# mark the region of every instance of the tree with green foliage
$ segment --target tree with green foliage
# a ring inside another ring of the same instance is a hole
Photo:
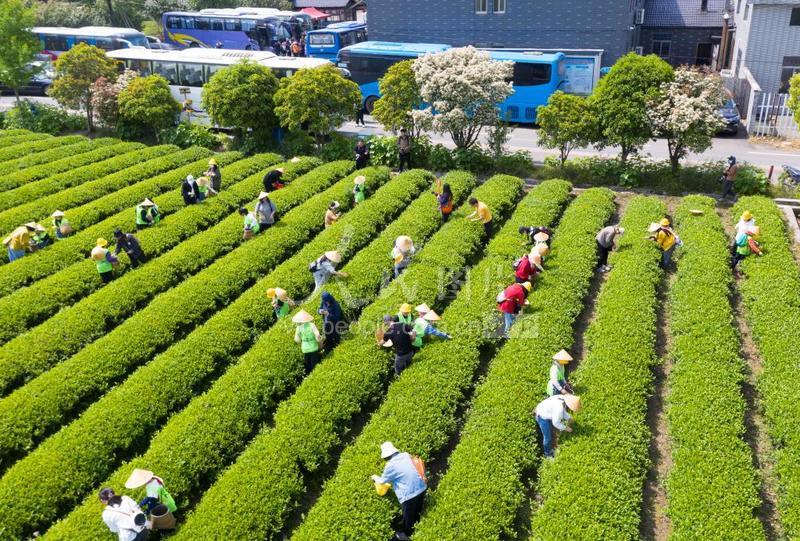
[[[539,107],[537,113],[537,121],[540,127],[538,134],[538,142],[541,147],[559,150],[562,170],[572,149],[589,145],[596,131],[596,126],[591,115],[586,98],[558,91],[550,96],[547,105]]]
[[[56,77],[50,89],[50,95],[65,107],[85,110],[87,117],[87,123],[89,131],[93,131],[93,116],[92,99],[95,80],[101,77],[116,79],[117,73],[117,62],[107,57],[101,48],[82,43],[60,55],[55,65]]]
[[[795,122],[796,122],[800,128],[800,73],[796,73],[791,79],[790,84],[788,107],[792,110]]]
[[[412,138],[417,138],[430,124],[414,118],[411,114],[412,110],[420,108],[423,102],[413,69],[413,60],[406,60],[395,64],[389,68],[384,76],[378,80],[381,97],[376,101],[372,114],[382,125],[386,130],[397,132],[404,127]]]
[[[13,90],[18,104],[20,100],[19,95],[19,88],[25,85],[38,69],[30,64],[41,49],[39,39],[29,30],[35,25],[35,10],[29,7],[21,0],[4,0],[0,5],[0,59],[0,82]]]
[[[361,102],[361,96],[358,85],[352,81],[345,79],[335,65],[331,64],[322,67],[302,69],[292,76],[281,80],[279,89],[275,94],[275,111],[282,125],[292,131],[304,130],[313,135],[318,146],[323,145],[329,134],[352,117],[354,112]]]
[[[160,75],[151,75],[146,77],[138,77],[134,79],[120,92],[118,97],[119,113],[122,120],[151,130],[157,140],[159,130],[173,126],[176,118],[180,111],[180,106],[172,97],[168,81]]]
[[[249,131],[263,136],[277,125],[275,113],[274,95],[278,87],[278,80],[270,69],[248,60],[243,61],[216,72],[202,89],[202,100],[203,106],[215,124],[235,129],[240,136]]]
[[[657,55],[640,56],[634,53],[630,53],[617,60],[608,74],[600,80],[589,99],[589,104],[599,124],[599,129],[594,143],[599,149],[611,146],[619,146],[621,151],[620,156],[622,163],[626,162],[629,155],[636,152],[653,136],[646,112],[647,101],[657,94],[661,85],[673,79],[673,68]]]

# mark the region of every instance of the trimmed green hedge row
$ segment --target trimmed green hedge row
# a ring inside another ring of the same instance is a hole
[[[48,164],[49,176],[4,192],[0,206],[0,211],[6,211],[15,207],[33,203],[41,199],[59,197],[61,191],[71,188],[76,188],[70,194],[74,196],[60,207],[74,206],[73,201],[81,205],[87,198],[74,198],[80,189],[79,185],[95,181],[99,176],[117,172],[129,167],[140,164],[144,161],[174,153],[177,149],[170,146],[147,147],[138,143],[119,143],[111,146],[102,147],[88,156],[74,156]],[[112,184],[100,184],[108,189],[94,193],[105,194],[130,183],[129,182]],[[29,214],[43,220],[49,218],[49,214],[45,215],[36,210]],[[72,169],[65,169],[64,161],[72,161]],[[31,175],[15,175],[16,179],[28,177]],[[43,171],[44,166],[35,168]],[[43,208],[40,206],[30,205],[35,208]],[[4,213],[0,213],[0,218]]]
[[[88,257],[99,236],[111,241],[114,229],[118,227],[127,231],[135,228],[135,205],[146,197],[152,198],[159,206],[162,218],[185,207],[180,191],[180,184],[187,174],[199,174],[207,168],[207,159],[203,158],[186,165],[172,164],[178,168],[152,177],[85,205],[69,210],[68,217],[78,230],[75,234],[48,247],[25,257],[11,265],[0,266],[0,296],[7,295],[20,287],[27,285]],[[213,156],[221,167],[242,159],[242,153],[228,152]],[[165,157],[162,166],[168,169],[173,157]],[[154,197],[154,193],[168,192],[160,197]]]
[[[743,439],[745,431],[744,418],[746,404],[742,396],[743,362],[729,298],[732,280],[729,245],[715,207],[716,201],[706,196],[693,195],[684,198],[674,216],[676,225],[686,246],[678,262],[676,279],[670,291],[670,328],[674,365],[670,373],[667,416],[671,441],[672,467],[667,478],[668,514],[672,523],[671,539],[766,539],[761,524],[754,514],[760,503],[757,482],[750,449]],[[692,208],[704,210],[703,216],[691,215]]]
[[[86,141],[82,136],[77,138],[82,142],[57,147],[46,151],[34,152],[28,150],[22,157],[2,163],[0,167],[0,191],[12,190],[31,182],[38,181],[57,174],[68,172],[83,166],[92,164],[128,151],[132,148],[143,148],[143,146],[131,147],[132,143],[124,143],[116,139],[106,138]],[[85,182],[95,177],[79,177],[78,182]],[[35,145],[41,142],[35,142],[28,145]],[[5,170],[13,167],[13,170]]]
[[[158,471],[169,483],[170,492],[184,507],[189,497],[218,473],[245,445],[257,425],[274,406],[302,377],[302,358],[293,340],[292,323],[281,321],[274,324],[206,393],[195,399],[162,428],[145,454],[122,466],[104,483],[121,487],[131,468],[143,464]],[[345,283],[334,282],[329,289],[346,288],[357,299],[368,300],[376,296],[385,272],[391,272],[392,262],[387,255],[396,236],[406,232],[421,240],[436,230],[441,223],[433,197],[414,201],[403,214],[384,229],[378,238],[356,254],[342,269],[351,276]],[[97,499],[91,494],[80,507],[48,532],[48,538],[93,539],[102,535],[103,525],[93,520],[97,513]],[[261,281],[266,285],[279,284],[295,299],[307,295],[313,286],[310,274],[295,266],[287,266]],[[228,340],[225,348],[197,352],[194,364],[203,367],[233,362],[233,351],[241,350],[240,341]],[[449,175],[456,198],[463,198],[469,186],[475,182],[473,177],[459,173]],[[204,332],[219,332],[214,326],[223,325],[227,333],[232,325],[216,317],[207,324]],[[421,185],[427,185],[432,178],[428,173],[413,171],[403,175],[420,177]],[[316,295],[303,305],[310,313],[315,313],[319,302]],[[257,309],[270,313],[262,294],[257,300]],[[346,226],[337,233],[349,235],[351,226]],[[356,313],[361,306],[357,305],[350,308]],[[368,207],[371,199],[362,204]]]
[[[388,378],[392,355],[375,345],[373,330],[384,314],[394,313],[402,302],[425,302],[441,310],[443,289],[459,278],[465,266],[480,249],[484,236],[482,225],[463,219],[468,210],[459,209],[417,255],[401,276],[386,287],[375,302],[365,308],[352,337],[345,338],[337,348],[305,378],[293,396],[281,404],[274,417],[274,427],[259,434],[231,467],[212,485],[178,534],[177,539],[219,538],[244,539],[276,538],[283,528],[288,515],[296,505],[305,490],[305,474],[332,460],[352,418],[372,400],[378,399]],[[520,193],[521,181],[504,177],[486,182],[472,193],[492,208],[496,227],[509,215]],[[231,490],[239,491],[241,487],[247,487],[247,498],[236,498]]]
[[[797,427],[800,416],[800,391],[797,384],[800,379],[800,366],[798,362],[798,347],[800,343],[800,272],[792,255],[781,213],[772,200],[762,197],[742,197],[732,210],[732,216],[737,217],[745,210],[751,210],[761,229],[760,241],[764,250],[762,258],[753,256],[740,263],[740,268],[746,277],[738,283],[752,332],[763,363],[763,371],[757,382],[770,436],[776,448],[776,469],[779,479],[778,508],[786,539],[800,538],[800,432]]]
[[[264,168],[276,163],[280,156],[268,154],[237,162],[222,169],[225,192],[201,205],[188,206],[165,219],[160,226],[138,232],[137,236],[149,257],[154,258],[165,252],[169,252],[116,280],[98,292],[59,312],[55,316],[28,332],[15,337],[0,349],[0,395],[5,394],[20,378],[38,374],[109,331],[147,303],[155,295],[186,279],[241,244],[242,219],[235,211],[258,191]],[[85,260],[0,300],[0,339],[26,328],[30,321],[43,319],[71,301],[86,295],[103,286],[91,260]],[[335,180],[328,176],[308,176],[304,181],[275,192],[272,200],[285,213],[319,191],[326,189]],[[319,165],[319,159],[305,158],[297,163],[287,162],[283,164],[285,180],[289,181]],[[120,267],[124,270],[127,257],[120,257]],[[191,238],[176,247],[186,236]],[[37,348],[30,348],[30,343],[37,343]]]
[[[193,330],[196,325],[234,300],[264,272],[274,267],[302,243],[322,225],[320,220],[305,215],[308,205],[292,211],[305,220],[291,227],[298,231],[288,231],[295,221],[284,221],[265,235],[260,235],[252,242],[246,243],[174,288],[154,298],[148,306],[93,343],[15,391],[0,401],[0,456],[6,467],[10,459],[24,454],[53,429],[63,424],[80,408],[108,389],[110,385],[134,368]],[[325,165],[309,174],[340,179],[352,169],[352,163],[341,161]],[[307,220],[307,227],[300,227]]]
[[[566,181],[551,180],[537,186],[520,202],[511,218],[490,243],[481,262],[471,269],[467,281],[451,305],[444,311],[439,328],[448,330],[454,340],[436,341],[426,346],[415,356],[414,363],[389,387],[384,401],[356,441],[343,452],[334,477],[326,482],[324,491],[292,539],[312,540],[337,538],[385,540],[392,536],[391,522],[399,509],[394,498],[378,498],[368,478],[383,469],[378,450],[383,441],[390,440],[401,449],[428,459],[444,446],[457,427],[456,410],[470,387],[481,357],[481,348],[488,344],[497,325],[496,293],[513,280],[512,263],[523,251],[517,229],[522,224],[553,225],[569,199],[571,185]]]
[[[530,307],[516,322],[509,339],[491,362],[485,381],[478,386],[458,444],[449,460],[449,467],[432,498],[432,505],[417,527],[415,539],[495,539],[510,533],[523,496],[522,475],[535,463],[536,430],[532,412],[539,400],[544,396],[545,384],[552,355],[561,348],[569,349],[573,339],[572,325],[583,308],[583,300],[588,290],[596,261],[595,233],[608,221],[614,209],[613,193],[603,187],[584,191],[564,212],[552,244],[553,254],[546,259],[547,271],[540,276],[530,300]]]
[[[656,363],[655,346],[658,303],[657,289],[663,275],[659,266],[660,250],[653,242],[645,238],[648,224],[665,216],[666,208],[660,200],[638,196],[630,201],[621,225],[628,231],[619,241],[619,250],[612,254],[611,261],[614,267],[601,291],[596,304],[595,317],[586,334],[586,356],[574,374],[573,383],[584,404],[583,410],[577,414],[574,432],[559,438],[559,447],[554,461],[546,461],[539,467],[539,490],[545,500],[532,517],[532,536],[537,539],[638,540],[644,479],[649,465],[648,449],[651,435],[646,421],[648,397],[653,389],[652,365]],[[547,377],[543,365],[539,382],[543,390]],[[529,412],[530,432],[537,430],[533,414]]]
[[[345,209],[351,207],[348,197],[352,189],[352,174],[287,214],[279,223],[234,252],[240,259],[228,257],[185,283],[195,290],[197,283],[229,283],[230,296],[239,298],[226,309],[220,311],[201,327],[141,369],[106,398],[100,400],[74,424],[58,433],[30,455],[13,466],[0,481],[0,526],[12,532],[26,532],[50,524],[67,502],[73,503],[117,465],[120,454],[138,450],[130,446],[145,444],[142,436],[154,430],[174,409],[183,405],[197,393],[206,379],[248,347],[258,334],[271,324],[274,318],[265,295],[265,281],[282,274],[292,276],[305,272],[309,279],[307,265],[312,252],[323,251],[350,234],[352,250],[369,241],[376,228],[392,218],[418,193],[422,183],[417,179],[406,177],[390,182],[371,197],[373,205],[365,204],[342,218],[341,225],[326,230],[309,243],[309,236],[322,229],[322,216],[331,199],[339,199]],[[353,168],[352,161],[329,163],[315,173],[340,176]],[[45,477],[49,481],[29,493],[28,502],[21,502],[14,495],[32,479]],[[276,252],[290,253],[305,243],[304,247],[265,278],[261,278],[270,265],[264,260],[278,260]],[[367,186],[373,190],[390,178],[387,169],[369,169]],[[188,310],[198,310],[198,300],[189,295],[187,301],[181,300],[176,320]],[[218,365],[206,363],[206,352],[229,352]],[[147,419],[137,416],[143,392],[149,397]],[[210,290],[212,306],[223,296]],[[151,337],[153,324],[150,317],[150,329],[143,328],[140,332]],[[86,445],[88,437],[102,444]],[[54,463],[55,456],[69,457]],[[198,282],[197,277],[204,274],[206,279]],[[146,328],[147,320],[138,323]]]
[[[42,142],[41,148],[51,148],[54,137],[48,134],[36,133],[30,133],[26,134],[21,134],[4,137],[0,141],[0,162],[15,159],[19,157],[20,151],[27,147],[20,146],[26,143],[38,141]]]
[[[195,148],[179,151],[178,147],[167,145],[139,148],[133,147],[126,153],[86,167],[82,173],[87,176],[102,177],[54,194],[36,199],[30,202],[16,206],[0,213],[0,230],[10,229],[28,221],[45,221],[55,209],[67,211],[80,205],[95,204],[106,198],[115,196],[125,188],[188,162],[208,155],[209,151]],[[69,221],[77,228],[88,225],[68,214]]]
[[[0,149],[4,144],[5,139],[12,136],[33,134],[30,130],[22,129],[5,129],[0,131]],[[47,133],[42,135],[48,135]]]

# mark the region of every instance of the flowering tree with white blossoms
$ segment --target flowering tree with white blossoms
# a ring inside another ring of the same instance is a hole
[[[449,133],[457,148],[468,148],[475,144],[484,126],[495,124],[498,116],[497,104],[503,101],[513,93],[512,82],[513,66],[512,62],[491,60],[489,54],[470,47],[463,47],[435,54],[428,54],[414,61],[413,69],[425,107],[411,112],[415,122],[430,123],[436,133]]]
[[[694,68],[683,67],[676,70],[673,81],[662,84],[657,95],[648,102],[647,115],[655,136],[667,139],[670,160],[673,171],[677,171],[681,160],[690,152],[701,153],[711,147],[713,135],[724,126],[724,121],[718,112],[725,100],[724,89],[720,77]]]

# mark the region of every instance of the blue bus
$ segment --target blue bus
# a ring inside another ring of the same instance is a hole
[[[292,25],[280,19],[278,10],[266,8],[236,8],[232,9],[206,9],[194,12],[167,12],[162,15],[162,23],[164,30],[164,41],[183,47],[200,47],[251,50],[272,50],[273,44],[284,39],[291,39],[293,32]]]
[[[306,56],[325,59],[335,62],[341,48],[367,41],[367,28],[366,24],[354,21],[331,23],[326,28],[307,32],[306,37]]]
[[[547,104],[548,97],[565,84],[565,57],[563,53],[518,52],[491,50],[488,53],[493,60],[514,62],[512,81],[515,93],[506,100],[498,105],[500,117],[512,122],[523,123],[535,123],[538,106]],[[424,44],[377,42],[366,42],[341,49],[338,58],[338,65],[350,72],[352,80],[359,84],[365,109],[370,115],[379,96],[378,80],[391,65],[403,60],[417,58],[428,53],[435,53],[447,50],[452,46],[441,44]]]
[[[40,41],[43,53],[52,59],[56,58],[62,53],[69,50],[74,46],[80,43],[86,43],[108,51],[126,48],[134,46],[149,48],[149,44],[145,35],[141,32],[132,28],[108,27],[89,26],[78,28],[54,27],[35,27],[31,29],[32,33],[37,36]]]

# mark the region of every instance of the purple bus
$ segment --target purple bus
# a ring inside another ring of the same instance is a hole
[[[291,25],[278,17],[279,10],[268,8],[237,8],[233,9],[205,9],[194,12],[167,12],[162,15],[165,42],[184,47],[199,47],[250,50],[271,50],[274,43],[286,39],[290,39],[293,33]]]

